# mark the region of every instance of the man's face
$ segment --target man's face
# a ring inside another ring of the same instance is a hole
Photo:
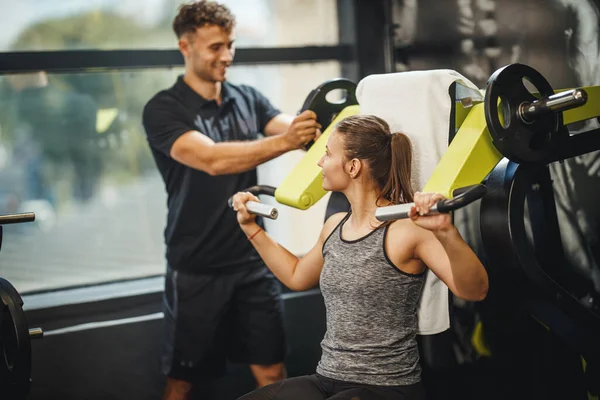
[[[186,69],[194,74],[202,80],[210,82],[221,82],[225,80],[227,69],[232,63],[235,51],[234,43],[235,37],[233,29],[229,32],[216,25],[206,25],[197,29],[195,34],[187,34],[182,37],[179,42],[180,49],[186,60]]]

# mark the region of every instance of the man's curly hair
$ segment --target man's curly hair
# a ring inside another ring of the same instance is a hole
[[[188,4],[184,4],[180,6],[179,11],[173,22],[173,29],[178,39],[187,33],[195,33],[197,29],[205,25],[215,25],[219,26],[225,30],[230,32],[235,25],[235,17],[231,12],[229,8],[224,5],[214,1],[205,0],[201,0]]]

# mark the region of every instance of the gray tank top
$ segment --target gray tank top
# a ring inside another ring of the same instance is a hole
[[[360,239],[350,241],[342,239],[341,230],[350,213],[338,225],[324,243],[323,249],[324,263],[320,278],[320,288],[323,295],[327,314],[327,331],[321,343],[322,356],[317,368],[317,373],[329,378],[359,383],[384,386],[409,385],[419,382],[421,370],[416,339],[418,303],[426,273],[415,275],[399,271],[390,261],[385,251],[384,245],[389,227],[379,227]]]

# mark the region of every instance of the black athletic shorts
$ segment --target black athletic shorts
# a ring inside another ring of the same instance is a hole
[[[227,362],[264,365],[270,365],[283,362],[286,350],[283,320],[283,306],[281,298],[281,284],[265,266],[232,273],[199,275],[177,272],[167,267],[165,283],[164,308],[165,337],[162,361],[163,373],[172,378],[193,382],[207,381],[221,377],[224,373]]]
[[[415,384],[403,386],[378,386],[354,383],[328,378],[318,374],[291,378],[260,388],[237,399],[240,400],[363,400],[425,400],[425,391],[421,382]]]

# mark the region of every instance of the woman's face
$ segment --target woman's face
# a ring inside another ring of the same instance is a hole
[[[343,144],[341,136],[334,130],[328,138],[325,155],[316,163],[322,170],[322,175],[323,181],[322,186],[324,190],[331,191],[343,191],[348,185],[351,179],[345,169],[346,160],[345,162]]]

